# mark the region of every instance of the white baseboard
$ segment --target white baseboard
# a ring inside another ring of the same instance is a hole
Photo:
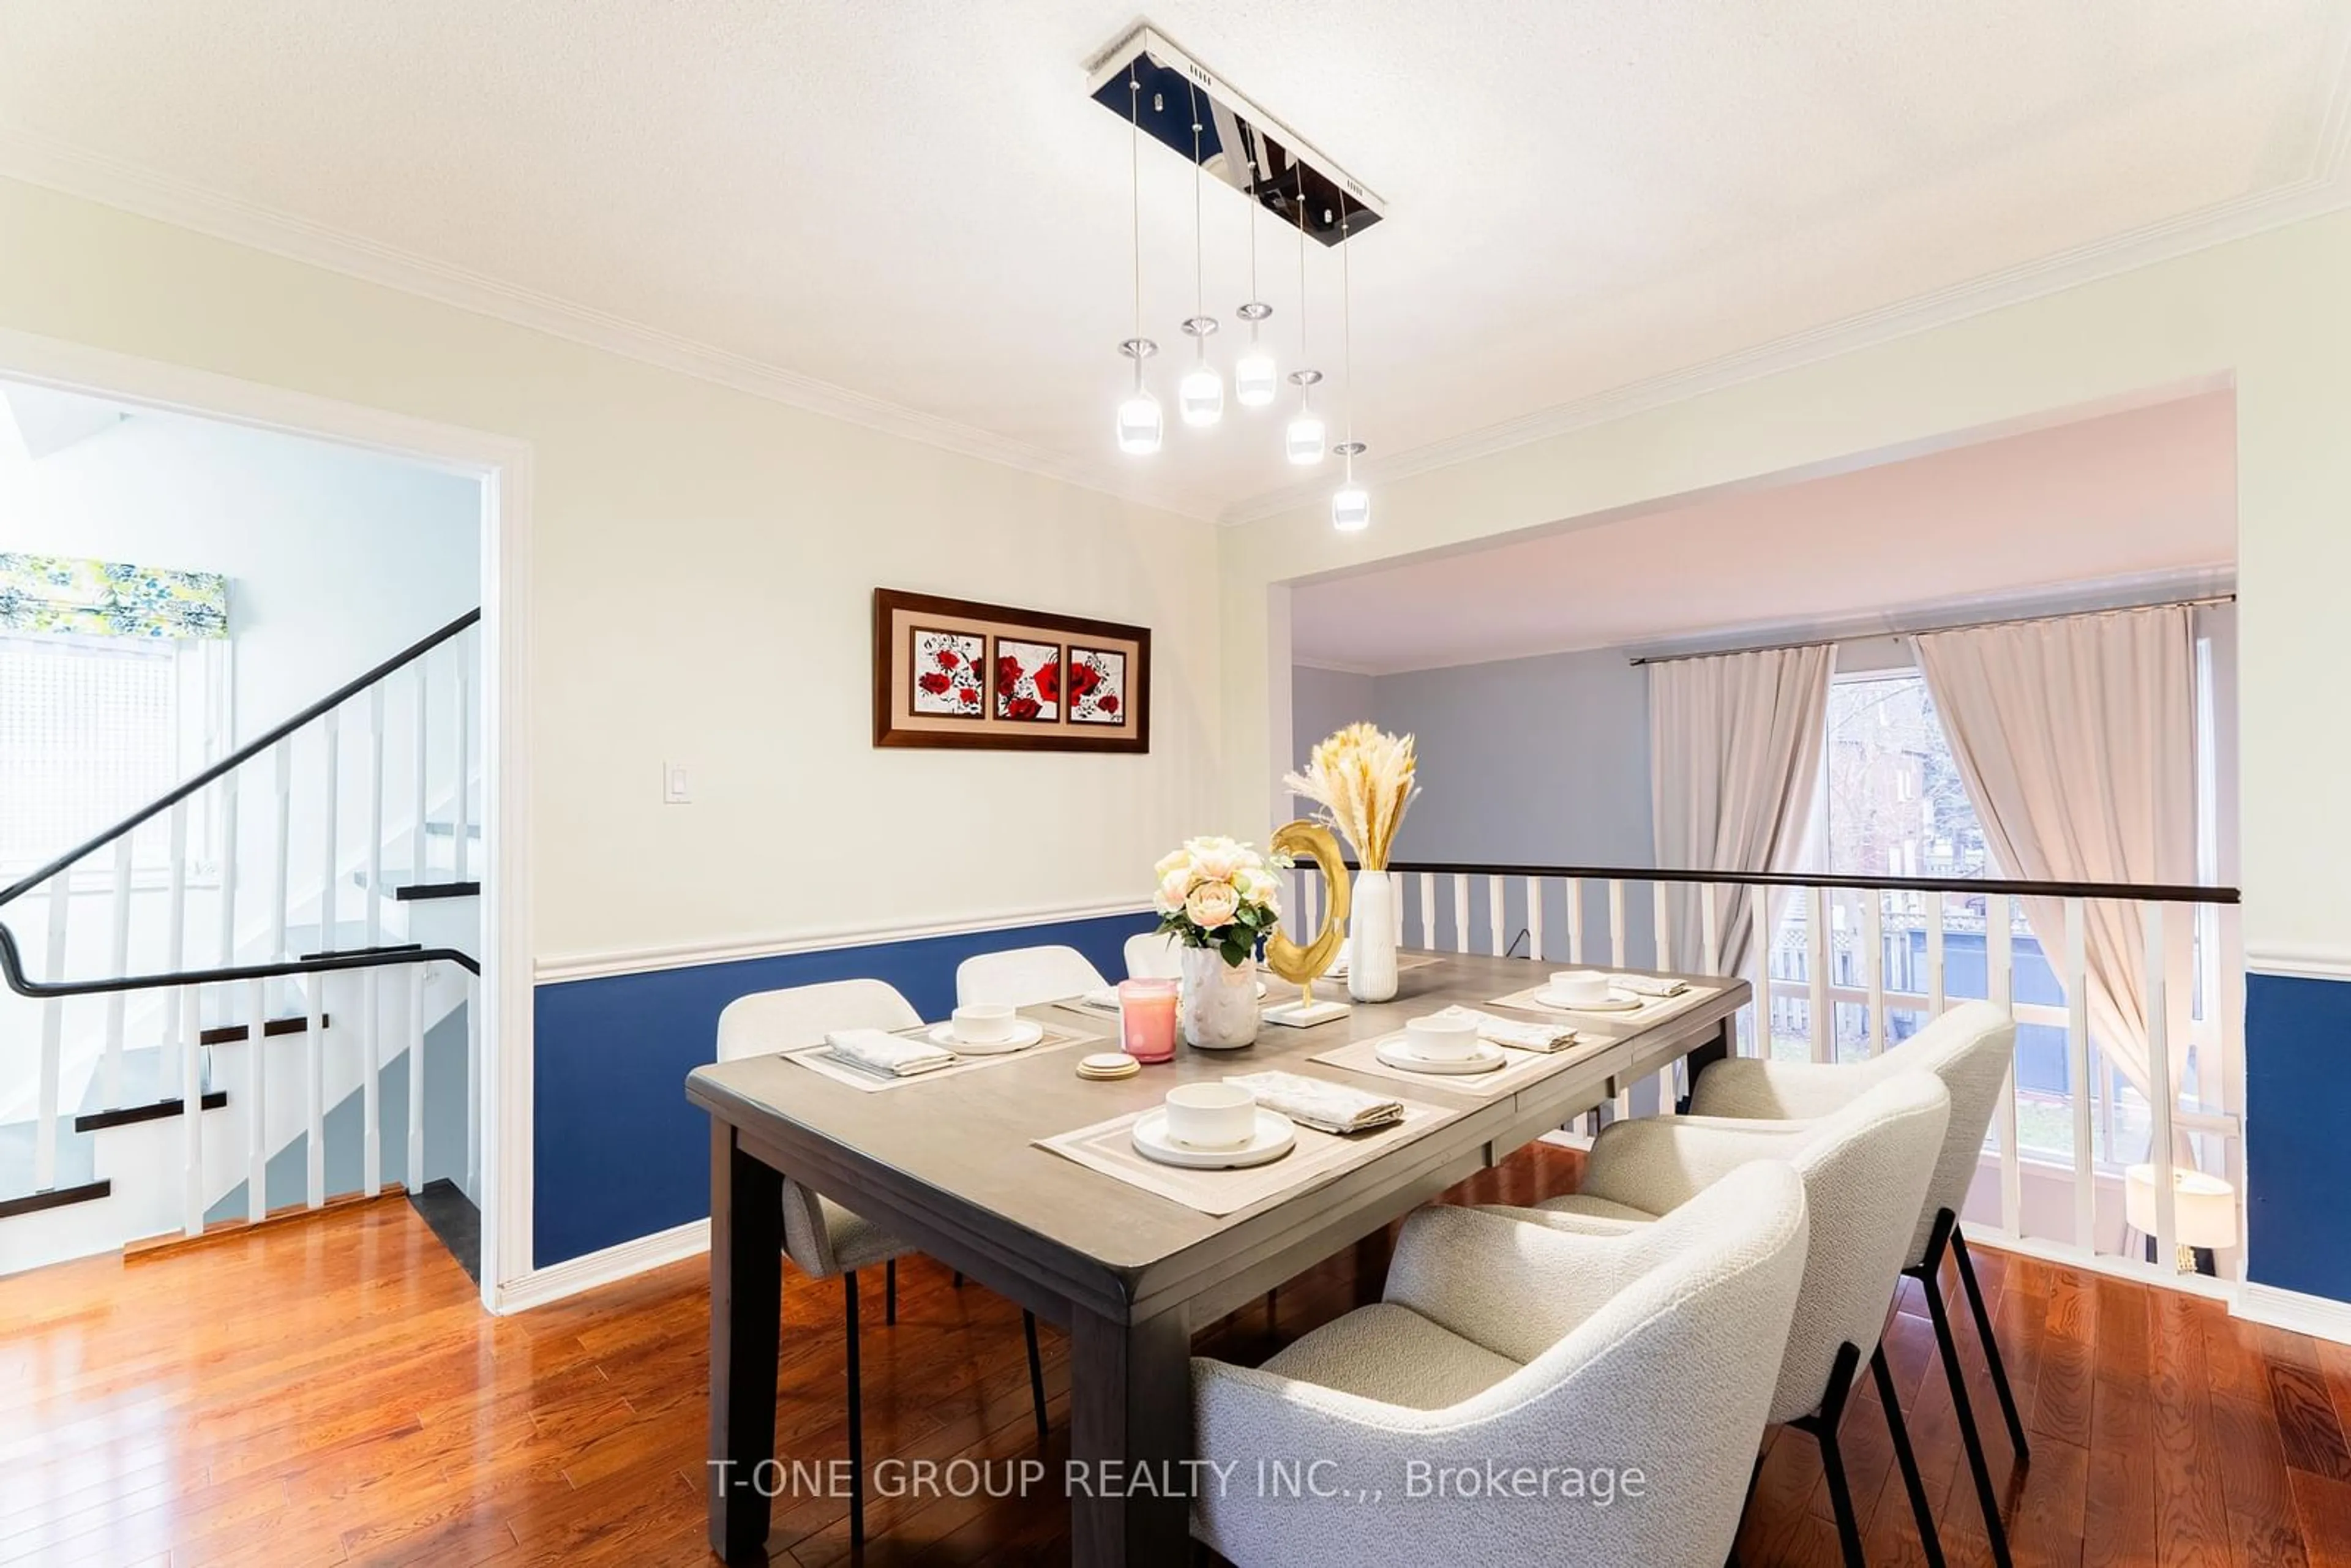
[[[2249,1281],[2242,1286],[2233,1308],[2233,1315],[2266,1325],[2351,1345],[2351,1303]]]
[[[524,1312],[707,1251],[709,1245],[709,1222],[705,1218],[527,1273],[499,1289],[494,1310],[502,1314]]]

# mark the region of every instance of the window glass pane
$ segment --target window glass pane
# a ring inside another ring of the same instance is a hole
[[[26,870],[71,848],[163,793],[176,781],[178,678],[173,646],[128,638],[0,637],[0,864]],[[168,857],[167,828],[160,819],[133,837],[135,862],[159,864]]]

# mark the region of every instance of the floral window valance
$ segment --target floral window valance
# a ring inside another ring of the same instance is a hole
[[[0,631],[141,637],[158,640],[223,639],[228,636],[226,577],[217,573],[161,570],[128,564],[0,551]]]

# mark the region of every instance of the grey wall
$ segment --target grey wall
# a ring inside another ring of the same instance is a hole
[[[1293,672],[1293,708],[1300,754],[1340,723],[1368,716],[1385,729],[1416,736],[1421,793],[1398,836],[1398,861],[1644,867],[1652,864],[1646,673],[1619,652],[1601,650],[1367,677],[1297,667]],[[1626,886],[1626,963],[1647,964],[1653,950],[1647,884]],[[1594,883],[1585,890],[1586,957],[1598,962],[1608,957],[1606,889]],[[1546,953],[1565,954],[1568,929],[1563,886],[1552,885],[1544,915]],[[1482,951],[1489,942],[1483,881],[1472,887],[1471,943]],[[1506,923],[1512,936],[1526,924],[1523,883],[1514,879],[1507,885]],[[1439,883],[1438,942],[1449,946],[1456,941],[1450,888]],[[1409,943],[1422,940],[1417,886],[1406,888]]]

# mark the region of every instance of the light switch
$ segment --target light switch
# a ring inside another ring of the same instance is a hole
[[[664,763],[664,800],[665,804],[690,803],[689,779],[686,766],[677,763]]]

